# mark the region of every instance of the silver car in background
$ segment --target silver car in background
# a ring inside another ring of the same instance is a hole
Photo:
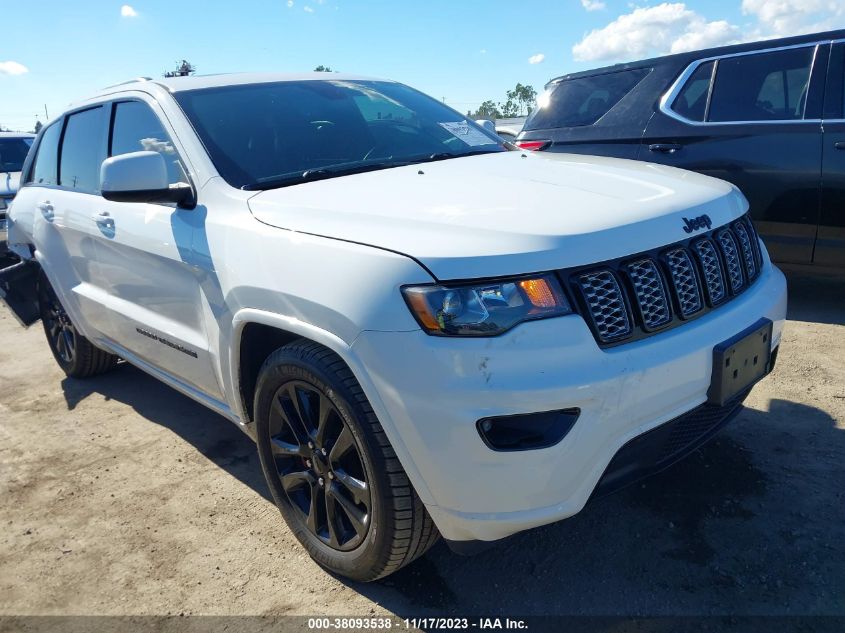
[[[0,254],[5,254],[7,250],[7,210],[18,189],[22,165],[35,138],[33,134],[17,132],[0,132]]]

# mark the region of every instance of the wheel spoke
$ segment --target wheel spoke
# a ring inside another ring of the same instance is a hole
[[[298,471],[281,475],[281,482],[284,489],[288,492],[307,486],[312,488],[316,483],[312,475],[306,471]]]
[[[329,535],[329,544],[334,547],[337,547],[341,545],[336,523],[337,519],[336,503],[335,498],[328,490],[325,495],[326,519]]]
[[[343,429],[331,450],[329,456],[330,461],[333,465],[350,450],[354,447],[354,440],[351,432],[345,424]]]
[[[328,420],[334,410],[333,404],[331,402],[327,397],[322,394],[319,394],[318,414],[316,426],[316,431],[314,439],[318,446],[323,446],[325,441],[325,437]]]
[[[286,397],[282,404],[293,429],[296,424],[296,429],[303,434],[302,438],[309,438],[310,436],[308,425],[306,418],[303,414],[303,409],[295,383],[289,383],[284,390]],[[289,405],[285,406],[287,402]]]
[[[292,420],[287,407],[286,407],[281,395],[277,395],[273,400],[271,407],[271,422],[275,415],[280,419],[280,427],[277,433],[282,433],[285,426],[289,429],[298,444],[303,445],[307,444],[307,436],[303,438],[301,428],[299,424],[296,420]]]
[[[67,360],[69,361],[72,360],[75,353],[75,337],[72,331],[68,330],[64,330],[64,336],[66,340],[66,345],[68,356]]]
[[[318,535],[319,519],[320,495],[323,494],[323,490],[314,482],[311,486],[311,498],[306,523],[311,532]]]
[[[66,343],[63,330],[58,333],[56,341],[56,350],[63,360],[67,360],[66,355],[67,357],[65,346],[66,348]]]
[[[369,509],[369,490],[366,482],[352,476],[342,469],[335,469],[334,473],[336,480],[341,484],[351,493],[353,498],[356,503],[366,505]]]
[[[308,451],[300,444],[294,444],[284,441],[277,436],[275,437],[271,437],[271,448],[273,455],[281,457],[296,457],[294,456],[308,457],[309,455]]]
[[[348,518],[357,535],[362,538],[365,533],[367,527],[368,515],[364,513],[343,495],[338,492],[336,488],[332,487],[327,493],[332,495],[336,503],[336,507],[341,508]]]

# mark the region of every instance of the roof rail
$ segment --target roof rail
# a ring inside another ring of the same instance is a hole
[[[143,82],[152,81],[152,77],[138,77],[133,79],[115,84],[106,87],[103,89],[107,89],[138,82]]]

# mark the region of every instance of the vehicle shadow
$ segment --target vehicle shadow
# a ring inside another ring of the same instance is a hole
[[[782,267],[787,279],[789,298],[787,319],[799,321],[845,325],[845,274],[841,271],[829,271],[825,274],[820,274],[814,270],[799,266],[791,267],[787,265]]]
[[[835,589],[845,583],[845,514],[840,486],[824,482],[841,481],[844,474],[845,433],[828,414],[816,408],[774,399],[768,412],[747,409],[710,443],[666,471],[590,504],[579,514],[567,520],[520,534],[498,547],[471,558],[454,556],[442,542],[417,563],[373,584],[349,583],[353,588],[404,618],[424,615],[473,614],[482,616],[551,615],[596,616],[742,614],[779,615],[806,614],[845,614],[845,604]]]
[[[196,448],[198,452],[272,503],[272,498],[261,471],[254,443],[230,421],[178,392],[128,363],[121,363],[115,371],[92,379],[80,380],[65,378],[61,384],[67,407],[70,411],[94,392],[109,400],[115,400],[131,407],[147,420],[167,428]]]

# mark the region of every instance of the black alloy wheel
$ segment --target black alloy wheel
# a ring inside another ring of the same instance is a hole
[[[292,505],[299,511],[309,531],[328,546],[341,551],[348,551],[358,546],[367,535],[372,504],[370,488],[359,450],[351,431],[333,403],[319,387],[301,380],[293,380],[282,385],[274,396],[270,411],[269,427],[271,448],[279,481]]]
[[[76,355],[77,341],[78,335],[76,329],[50,284],[39,284],[39,298],[41,302],[43,323],[49,344],[56,354],[58,360],[69,365],[73,365]]]
[[[50,349],[57,363],[67,376],[74,378],[87,378],[107,372],[114,368],[119,360],[117,356],[95,346],[80,333],[43,271],[39,275],[37,286],[37,295],[41,320]]]
[[[253,401],[254,428],[260,464],[274,501],[291,532],[317,563],[329,570],[357,581],[372,581],[392,573],[425,553],[437,540],[440,534],[407,476],[363,390],[348,366],[336,353],[312,341],[297,339],[275,350],[266,358],[258,375]]]

